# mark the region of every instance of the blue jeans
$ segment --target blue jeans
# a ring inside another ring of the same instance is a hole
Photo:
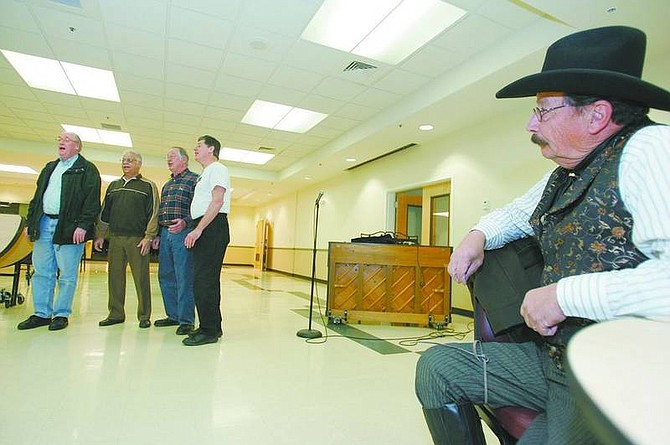
[[[159,281],[166,313],[169,319],[178,321],[180,325],[194,325],[195,319],[195,308],[193,288],[193,267],[192,252],[184,246],[184,240],[191,229],[185,229],[177,234],[170,234],[166,227],[161,227],[159,251],[159,267],[158,271]]]
[[[40,238],[33,244],[32,262],[34,269],[34,274],[32,278],[33,289],[32,290],[35,315],[45,318],[60,317],[68,317],[72,313],[71,309],[78,278],[78,268],[86,244],[53,244],[52,239],[59,219],[52,219],[43,215],[40,220]],[[58,297],[54,300],[56,280],[58,281]],[[61,271],[57,280],[57,271]]]

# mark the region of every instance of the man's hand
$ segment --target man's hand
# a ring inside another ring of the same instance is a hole
[[[104,237],[98,237],[100,238],[96,238],[94,242],[94,247],[96,251],[102,251],[104,243]]]
[[[468,234],[452,253],[448,267],[448,271],[453,280],[462,284],[466,284],[471,275],[483,264],[484,256],[484,247],[486,240],[485,236],[481,231],[474,230],[468,233]]]
[[[557,330],[557,325],[562,321],[566,319],[566,317],[559,305],[557,299],[557,282],[550,285],[530,290],[526,294],[523,302],[521,306],[520,312],[528,326],[543,336],[551,336],[555,334]]]
[[[151,244],[151,248],[155,250],[159,248],[160,242],[160,237],[156,236],[152,241]]]
[[[140,255],[145,256],[149,253],[151,246],[152,241],[148,239],[145,238],[140,241],[140,243],[136,246],[141,249],[140,250]]]
[[[188,248],[192,248],[200,237],[202,233],[202,229],[196,228],[190,232],[185,238],[184,245]]]
[[[182,219],[178,218],[171,221],[171,223],[168,227],[168,232],[172,234],[177,234],[181,232],[186,226],[186,222]]]
[[[86,234],[86,230],[79,227],[78,227],[74,230],[73,235],[73,243],[75,244],[79,244],[83,242],[84,242]]]

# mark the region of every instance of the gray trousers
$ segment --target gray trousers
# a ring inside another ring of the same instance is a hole
[[[543,444],[560,445],[578,444],[582,445],[599,443],[586,425],[568,389],[565,374],[557,369],[545,350],[533,343],[477,343],[476,351],[471,343],[452,343],[445,345],[437,345],[424,352],[418,361],[415,381],[416,393],[423,407],[427,409],[442,407],[447,404],[460,403],[487,404],[492,407],[519,406],[532,409],[540,413],[520,440],[517,445]]]
[[[108,302],[109,318],[117,320],[125,320],[126,274],[126,270],[129,263],[138,299],[137,314],[137,320],[149,320],[151,315],[151,300],[149,255],[142,256],[137,246],[143,237],[114,236],[110,237],[108,253],[108,284],[109,298]]]

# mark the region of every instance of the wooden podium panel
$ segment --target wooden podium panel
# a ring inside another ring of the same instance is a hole
[[[361,243],[346,243],[330,242],[329,247],[328,294],[327,303],[329,319],[338,322],[381,323],[405,323],[427,326],[450,322],[451,297],[450,280],[447,271],[451,248],[413,245],[396,245]]]

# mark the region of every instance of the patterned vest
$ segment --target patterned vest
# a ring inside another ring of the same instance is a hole
[[[646,120],[627,127],[603,143],[574,171],[559,167],[552,173],[538,205],[529,221],[541,248],[545,262],[542,274],[542,285],[549,285],[564,277],[596,272],[633,268],[648,258],[634,246],[632,239],[633,218],[623,204],[619,188],[618,169],[623,148],[631,136],[642,127],[652,124],[650,120]],[[575,332],[594,321],[581,318],[569,317],[560,324],[555,336],[545,338],[552,356],[552,350],[564,349],[569,339]],[[560,362],[562,353],[558,352],[555,361]]]

